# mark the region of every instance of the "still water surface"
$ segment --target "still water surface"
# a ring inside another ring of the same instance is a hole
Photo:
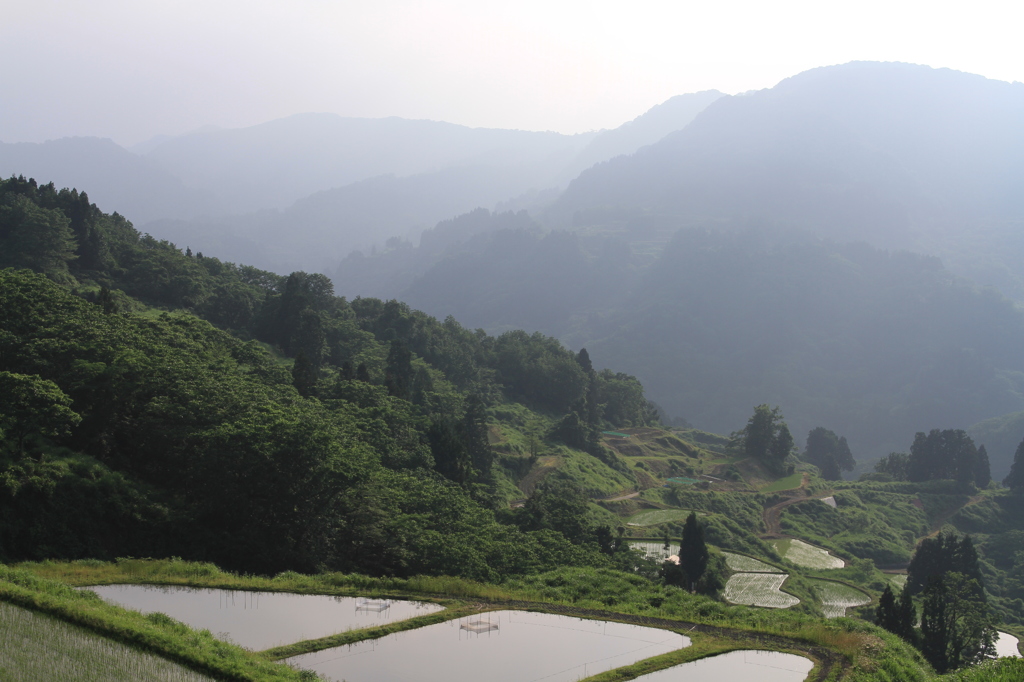
[[[997,638],[995,643],[996,653],[996,657],[1021,657],[1018,647],[1019,640],[1014,636],[1004,632],[997,631]]]
[[[391,635],[384,638],[291,658],[286,661],[295,667],[313,670],[330,679],[349,682],[446,682],[477,679],[489,682],[569,682],[687,646],[690,638],[666,630],[547,614],[516,611],[500,611],[451,621]]]
[[[369,600],[361,598],[168,586],[128,585],[103,585],[89,588],[105,600],[143,613],[160,612],[198,629],[207,629],[213,634],[253,650],[261,650],[276,646],[405,619],[442,610],[441,606],[422,602]]]
[[[740,650],[687,663],[637,678],[635,682],[720,682],[736,680],[747,682],[803,682],[813,667],[813,662],[801,656],[772,651]]]

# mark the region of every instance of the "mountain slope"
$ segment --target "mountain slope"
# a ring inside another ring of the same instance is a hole
[[[907,248],[943,256],[956,256],[958,272],[1001,287],[1015,298],[1024,295],[1019,224],[1024,218],[1024,84],[993,81],[974,75],[905,64],[854,63],[815,69],[785,80],[772,89],[716,100],[684,129],[628,157],[617,158],[582,173],[553,206],[547,220],[581,227],[609,222],[599,209],[619,208],[642,211],[680,226],[724,221],[743,224],[750,221],[797,226],[837,240],[863,240],[883,248]],[[993,281],[981,274],[994,268],[1006,270]]]
[[[5,178],[14,175],[49,178],[60,187],[88,188],[92,200],[109,210],[117,210],[134,222],[141,224],[159,218],[186,218],[217,211],[220,205],[209,188],[188,188],[175,176],[155,163],[127,151],[108,139],[90,138],[64,138],[39,144],[30,143],[0,144],[0,177]]]

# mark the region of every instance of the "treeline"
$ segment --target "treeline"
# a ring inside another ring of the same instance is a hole
[[[0,560],[178,555],[250,571],[338,569],[385,574],[442,573],[492,580],[558,566],[633,560],[598,540],[609,535],[579,518],[582,529],[541,516],[496,515],[494,508],[504,506],[487,440],[490,406],[513,399],[555,418],[578,418],[589,428],[648,424],[655,416],[637,380],[627,375],[593,371],[579,354],[542,335],[510,332],[496,338],[461,327],[452,317],[440,322],[399,302],[335,297],[329,278],[301,272],[285,277],[195,254],[140,234],[118,214],[103,214],[81,193],[16,177],[0,183],[0,265],[15,269],[0,270],[0,383],[34,400],[0,402]],[[156,314],[138,301],[176,311]]]
[[[875,475],[868,475],[869,479],[920,482],[935,480],[954,480],[962,484],[985,488],[992,482],[989,459],[984,445],[976,446],[971,438],[965,431],[958,429],[932,429],[929,433],[917,432],[909,453],[891,453],[875,464]]]

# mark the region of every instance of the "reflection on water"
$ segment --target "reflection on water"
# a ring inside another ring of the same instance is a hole
[[[547,614],[516,611],[500,611],[473,616],[395,634],[382,638],[287,659],[288,663],[299,668],[310,669],[329,679],[351,682],[403,682],[414,679],[418,682],[449,682],[456,680],[485,679],[489,682],[569,682],[687,646],[689,638],[666,630]]]
[[[124,585],[107,585],[88,588],[107,601],[145,613],[161,612],[198,629],[203,629],[250,649],[257,650],[400,620],[441,610],[439,605],[419,602],[268,592],[261,592],[170,586]]]
[[[636,682],[723,682],[741,679],[745,682],[803,682],[813,667],[813,662],[801,656],[771,651],[740,650],[675,666],[661,671],[636,678]]]
[[[997,632],[997,638],[995,643],[996,653],[996,657],[1020,657],[1020,653],[1018,647],[1019,640],[1014,636],[1004,632]]]

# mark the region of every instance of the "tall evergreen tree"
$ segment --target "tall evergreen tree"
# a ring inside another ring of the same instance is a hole
[[[305,397],[309,397],[313,394],[317,380],[317,372],[315,366],[309,360],[304,352],[300,351],[295,360],[292,369],[292,374],[293,384],[301,396]]]
[[[875,612],[876,622],[882,628],[890,632],[897,633],[899,629],[899,614],[896,599],[889,585],[887,585],[879,599],[878,605]]]
[[[1003,479],[1003,485],[1007,486],[1014,492],[1019,492],[1024,491],[1024,441],[1023,439],[1016,449],[1014,459],[1009,474]]]
[[[901,592],[897,606],[897,629],[894,631],[905,640],[913,644],[917,642],[916,630],[917,620],[917,612],[911,595],[905,584]]]
[[[708,564],[710,556],[705,542],[703,528],[699,521],[695,512],[691,512],[685,522],[680,547],[679,556],[680,566],[685,573],[689,582],[688,588],[692,591],[703,576]]]
[[[411,390],[414,373],[411,351],[406,343],[400,340],[393,340],[390,345],[385,371],[385,385],[390,395],[408,400],[411,396]]]
[[[980,445],[977,450],[977,457],[974,475],[975,477],[975,485],[980,489],[987,488],[991,481],[991,475],[990,462],[985,445]]]
[[[803,457],[806,461],[820,468],[823,477],[828,480],[841,480],[842,476],[841,471],[851,471],[856,464],[845,438],[837,436],[834,432],[823,427],[817,427],[809,431]]]
[[[974,581],[977,586],[979,599],[984,599],[983,582],[977,553],[969,536],[958,537],[954,532],[944,532],[932,538],[926,538],[920,542],[908,567],[907,589],[913,594],[918,594],[926,588],[932,578],[939,577],[950,572],[957,572]]]
[[[769,407],[766,403],[755,407],[754,413],[743,430],[733,434],[733,444],[742,447],[747,456],[758,460],[768,468],[778,473],[782,470],[786,458],[792,453],[794,441],[787,425],[783,418],[779,407]]]

